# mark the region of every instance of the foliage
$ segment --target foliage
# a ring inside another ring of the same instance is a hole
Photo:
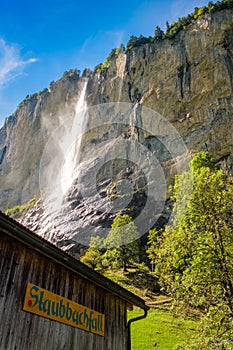
[[[18,107],[21,108],[27,104],[25,103],[32,101],[34,99],[38,98],[42,92],[38,92],[36,93],[28,95],[30,94],[28,94],[25,98],[19,105]]]
[[[214,4],[213,2],[209,2],[207,7],[205,6],[200,8],[196,7],[195,8],[193,13],[189,14],[185,17],[179,18],[177,22],[173,22],[171,26],[170,27],[167,21],[166,23],[166,32],[164,36],[164,38],[173,38],[177,33],[183,29],[184,29],[190,24],[205,14],[209,13],[213,13],[224,9],[229,9],[233,8],[233,0],[221,0],[223,1],[218,1]]]
[[[195,7],[194,11],[186,16],[178,19],[175,23],[174,21],[170,26],[167,20],[166,25],[166,30],[165,34],[157,25],[154,34],[154,38],[151,37],[147,38],[141,35],[138,37],[132,35],[129,40],[127,44],[127,50],[131,50],[133,48],[141,46],[145,44],[153,42],[157,42],[167,38],[171,39],[178,33],[192,23],[193,23],[199,18],[206,14],[215,12],[226,9],[233,9],[233,0],[222,0],[215,3],[211,2],[208,3],[208,6],[204,6],[199,8]]]
[[[122,266],[125,271],[128,264],[133,261],[138,261],[140,250],[140,245],[139,234],[136,226],[133,222],[131,217],[127,214],[118,214],[115,218],[111,227],[112,227],[107,236],[105,240],[105,246],[107,250],[103,257],[103,261],[104,265],[106,265],[118,268]]]
[[[51,81],[49,85],[49,89],[47,88],[44,89],[38,92],[31,95],[27,95],[24,101],[23,100],[19,106],[24,105],[25,101],[29,101],[35,98],[37,99],[42,95],[48,92],[53,89],[56,85],[58,83],[63,80],[67,79],[71,80],[75,78],[79,78],[80,74],[80,70],[76,69],[71,69],[68,71],[66,71],[64,72],[62,77],[57,81]]]
[[[125,48],[124,44],[121,43],[120,47],[116,49],[115,50],[115,55],[118,56],[120,52],[121,53],[124,53],[125,52]]]
[[[174,22],[170,25],[169,30],[167,30],[164,36],[166,38],[173,38],[177,33],[183,29],[183,26],[178,22]]]
[[[104,71],[104,69],[106,69],[105,65],[102,63],[98,64],[94,69],[94,71],[97,73],[102,73],[100,72]]]
[[[79,70],[75,68],[76,69],[70,69],[69,71],[65,71],[61,79],[65,79],[69,78],[68,79],[72,78],[76,77],[75,78],[80,76],[80,70]]]
[[[13,124],[16,120],[16,116],[15,113],[13,114],[8,117],[6,117],[4,124],[5,129],[9,124]]]
[[[104,63],[105,66],[109,66],[108,65],[112,59],[117,57],[118,56],[120,52],[124,52],[125,50],[124,46],[122,43],[119,48],[114,48],[107,57]]]
[[[123,268],[125,272],[127,265],[132,262],[137,262],[139,258],[140,249],[140,245],[139,234],[135,225],[132,221],[132,219],[129,215],[125,214],[124,215],[118,214],[115,218],[111,227],[112,227],[105,239],[98,237],[92,237],[90,242],[90,246],[83,257],[81,257],[81,261],[89,266],[94,269],[102,267],[106,268],[110,267],[116,269]]]
[[[151,37],[148,38],[141,35],[138,37],[132,35],[129,40],[127,44],[127,50],[129,50],[133,48],[141,46],[151,42],[153,42],[153,38]]]
[[[157,256],[156,252],[157,242],[158,233],[157,229],[153,228],[155,229],[150,230],[148,236],[148,248],[147,253],[152,265],[152,270],[153,270],[156,260]]]
[[[207,152],[202,152],[193,157],[191,164],[190,171],[193,177],[193,190],[189,199],[186,195],[189,172],[185,172],[176,178],[173,198],[175,202],[173,210],[174,221],[172,226],[167,226],[163,234],[157,237],[150,246],[156,258],[156,273],[159,278],[161,286],[174,298],[174,306],[183,311],[190,307],[197,309],[202,316],[202,325],[199,338],[195,344],[189,347],[193,349],[229,349],[229,344],[233,345],[233,233],[233,186],[225,173],[214,166],[212,158]]]
[[[101,255],[98,249],[90,248],[86,251],[85,255],[80,258],[80,261],[93,269],[96,269],[98,266],[101,260]]]
[[[193,172],[195,173],[201,169],[201,168],[206,167],[214,171],[215,170],[217,170],[216,162],[215,161],[209,153],[209,152],[200,151],[199,153],[194,156],[191,162],[191,167]]]
[[[93,74],[92,73],[91,69],[87,68],[86,68],[83,70],[82,77],[89,77]]]
[[[13,217],[14,218],[18,218],[22,216],[31,208],[32,208],[39,199],[40,197],[40,195],[36,195],[26,203],[22,205],[18,205],[14,207],[6,209],[4,213],[9,216]]]
[[[196,19],[200,17],[206,13],[207,11],[207,7],[203,6],[205,7],[198,8],[195,12],[193,16],[194,19]]]
[[[94,69],[94,70],[96,73],[100,73],[107,69],[109,65],[111,60],[117,57],[120,53],[125,51],[125,48],[123,44],[121,44],[119,48],[116,48],[112,49],[110,53],[107,57],[104,63],[101,63],[97,65]]]
[[[170,302],[171,298],[164,296],[158,295],[159,291],[159,286],[157,280],[155,276],[146,265],[142,264],[134,263],[129,267],[128,267],[126,272],[121,269],[105,269],[99,270],[104,274],[103,275],[117,283],[126,289],[142,298],[151,305],[163,305]]]
[[[55,86],[56,85],[55,81],[51,81],[49,85],[49,89],[52,90]]]
[[[93,269],[95,269],[101,266],[102,256],[103,251],[102,250],[103,243],[103,239],[98,236],[94,237],[92,237],[90,242],[90,246],[86,252],[85,255],[80,258],[80,261],[87,265]]]
[[[159,26],[156,26],[155,32],[154,33],[154,37],[155,41],[161,41],[164,37],[164,33]]]

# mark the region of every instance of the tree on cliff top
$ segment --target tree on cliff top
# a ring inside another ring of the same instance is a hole
[[[154,39],[157,41],[161,41],[164,37],[164,33],[159,26],[156,26],[154,34]]]

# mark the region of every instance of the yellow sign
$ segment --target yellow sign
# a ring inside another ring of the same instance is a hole
[[[28,283],[24,303],[23,310],[32,313],[78,328],[90,332],[103,336],[104,336],[104,323],[105,319],[103,314],[97,312],[77,303],[34,285],[35,284]]]

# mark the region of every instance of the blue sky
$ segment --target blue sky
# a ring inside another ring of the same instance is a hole
[[[86,67],[91,68],[104,61],[112,48],[119,47],[121,43],[126,44],[131,35],[153,36],[156,25],[164,29],[167,20],[171,23],[181,17],[193,11],[194,7],[206,6],[209,1],[199,0],[143,0],[93,1],[57,0],[23,1],[14,0],[10,1],[1,1],[0,8],[0,127],[5,118],[13,113],[21,101],[28,95],[47,88],[51,81],[59,79],[65,71],[74,68],[82,70]]]

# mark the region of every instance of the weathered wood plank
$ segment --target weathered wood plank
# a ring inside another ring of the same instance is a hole
[[[125,350],[127,337],[126,326],[126,302],[102,288],[61,265],[57,262],[25,245],[9,236],[0,230],[0,347],[1,350],[39,350],[43,349],[50,350],[72,350],[76,349],[89,350]],[[59,295],[92,309],[105,315],[105,335],[104,337],[78,329],[73,327],[26,312],[22,311],[26,288],[28,281],[32,283]]]

